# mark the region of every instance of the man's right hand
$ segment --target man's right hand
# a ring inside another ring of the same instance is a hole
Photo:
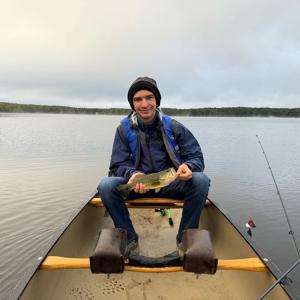
[[[186,181],[192,178],[192,172],[188,166],[185,163],[181,164],[178,168],[177,173],[178,177],[177,177],[179,180]]]
[[[147,189],[145,185],[146,184],[141,183],[137,183],[135,187],[134,192],[138,193],[143,194],[149,191],[148,187]],[[138,172],[132,175],[128,181],[128,184],[132,183],[134,180],[143,175],[144,175],[144,173]]]

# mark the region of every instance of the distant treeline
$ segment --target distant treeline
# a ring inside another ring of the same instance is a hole
[[[253,107],[229,107],[217,108],[213,107],[211,108],[178,109],[172,108],[163,108],[163,112],[169,115],[184,116],[229,116],[242,117],[261,116],[265,117],[269,116],[282,117],[300,117],[300,108],[271,108],[267,107],[263,108]],[[58,113],[67,114],[90,114],[125,115],[130,113],[130,109],[120,108],[81,108],[62,106],[35,105],[31,104],[18,104],[14,103],[0,102],[0,112],[15,113],[51,113],[60,114]]]
[[[279,117],[300,117],[300,108],[277,108],[261,107],[263,108],[257,107],[225,107],[219,108],[214,107],[210,108],[205,108],[185,109],[181,109],[167,108],[162,110],[166,113],[170,115],[187,116],[221,116],[244,117],[250,117],[261,116],[266,117],[270,116]]]
[[[120,115],[127,114],[131,111],[129,109],[117,108],[110,108],[106,109],[96,108],[80,108],[64,106],[53,106],[45,105],[23,104],[10,103],[4,102],[0,102],[0,112],[19,113],[44,113],[67,114],[115,114]]]

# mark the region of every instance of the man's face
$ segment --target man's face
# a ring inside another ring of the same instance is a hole
[[[144,123],[148,123],[152,121],[154,119],[156,112],[156,101],[155,97],[153,93],[147,90],[141,90],[137,92],[136,92],[133,98],[133,105],[134,109],[138,115]]]

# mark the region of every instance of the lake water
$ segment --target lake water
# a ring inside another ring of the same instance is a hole
[[[26,114],[0,114],[0,246],[0,299],[17,298],[21,283],[27,280],[39,261],[39,257],[44,255],[65,226],[94,191],[100,178],[106,176],[109,163],[111,147],[116,126],[122,116]],[[299,246],[300,246],[300,119],[272,118],[228,118],[178,117],[177,119],[188,127],[200,142],[205,158],[206,172],[212,180],[210,197],[224,207],[241,227],[246,230],[245,224],[250,217],[254,220],[257,226],[253,231],[252,237],[256,244],[278,267],[278,272],[286,271],[298,258],[286,219],[266,162],[255,135],[259,134],[271,165]],[[296,299],[300,298],[300,265],[290,276]]]

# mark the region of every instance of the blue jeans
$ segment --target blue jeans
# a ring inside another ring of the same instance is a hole
[[[193,172],[192,179],[185,181],[176,180],[156,193],[153,189],[144,194],[138,194],[132,191],[127,199],[144,198],[163,198],[184,199],[183,212],[177,236],[177,241],[181,242],[183,230],[191,228],[198,228],[200,215],[205,203],[209,190],[210,180],[207,175],[201,172]],[[122,196],[116,188],[121,184],[127,183],[123,177],[106,177],[102,179],[97,188],[100,196],[105,206],[113,221],[116,228],[122,228],[127,230],[127,235],[128,243],[135,239],[138,240],[138,236],[135,231],[131,221],[128,209]]]

